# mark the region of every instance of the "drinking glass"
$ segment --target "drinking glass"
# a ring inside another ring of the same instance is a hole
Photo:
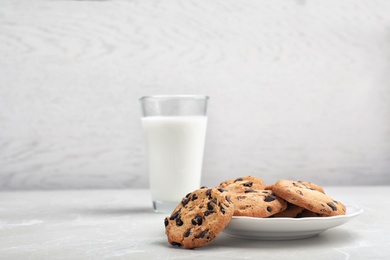
[[[145,96],[140,98],[142,109],[142,125],[145,137],[149,176],[149,184],[152,197],[153,207],[156,212],[172,212],[177,205],[186,194],[200,187],[203,158],[207,124],[207,104],[210,97],[197,95],[157,95],[153,96]]]

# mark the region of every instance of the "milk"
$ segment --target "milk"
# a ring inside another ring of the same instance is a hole
[[[204,145],[206,132],[207,120],[207,116],[152,116],[142,118],[143,129],[145,134],[148,159],[150,186],[153,201],[178,202],[188,193],[200,187],[200,183],[202,166]]]

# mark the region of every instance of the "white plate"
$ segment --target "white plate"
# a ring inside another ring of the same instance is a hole
[[[325,217],[297,218],[260,218],[237,216],[233,216],[227,227],[222,231],[227,235],[238,238],[265,240],[287,240],[307,238],[315,236],[327,230],[327,229],[336,227],[345,223],[364,212],[360,207],[351,205],[346,205],[348,214],[339,216]]]

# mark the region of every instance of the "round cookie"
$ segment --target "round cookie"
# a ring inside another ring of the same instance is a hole
[[[172,245],[177,246],[181,246],[188,249],[195,248],[207,245],[226,227],[232,217],[234,211],[234,207],[229,197],[231,195],[227,191],[221,188],[212,188],[210,189],[203,187],[188,194],[183,198],[181,202],[174,210],[170,216],[166,217],[164,221],[168,242]]]
[[[308,210],[313,212],[330,216],[341,215],[345,215],[346,211],[346,207],[340,202],[334,200],[330,197],[323,193],[315,189],[309,187],[297,181],[289,180],[280,180],[276,182],[272,189],[278,196],[293,204],[304,208]]]
[[[275,214],[276,215],[274,215],[270,217],[281,218],[293,218],[297,217],[297,215],[301,214],[305,209],[296,205],[289,203],[287,203],[287,207],[285,210]]]
[[[297,181],[300,183],[308,187],[319,191],[323,193],[325,193],[323,188],[319,185],[309,182],[301,181]],[[269,185],[268,185],[263,189],[268,190],[272,190],[274,185],[275,184],[271,184]]]
[[[296,216],[296,218],[301,218],[316,217],[325,217],[325,215],[313,212],[306,209],[303,210],[303,211]]]
[[[286,209],[287,203],[282,199],[275,195],[272,191],[268,190],[248,190],[243,193],[231,193],[231,199],[234,205],[234,216],[244,216],[265,218],[282,211]]]
[[[252,176],[248,176],[244,177],[238,178],[234,180],[228,180],[221,183],[220,183],[219,187],[223,188],[231,192],[241,193],[246,191],[247,190],[264,190],[265,186],[265,185],[264,181],[260,178]]]
[[[323,193],[325,193],[324,189],[320,185],[309,182],[303,181],[297,181],[300,183],[310,188],[314,189]]]

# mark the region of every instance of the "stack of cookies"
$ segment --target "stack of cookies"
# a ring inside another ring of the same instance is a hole
[[[209,188],[203,187],[188,194],[183,198],[181,202],[174,210],[170,216],[166,217],[164,221],[166,233],[170,244],[187,248],[195,248],[207,245],[227,226],[232,216],[245,216],[263,218],[273,217],[275,218],[288,217],[292,218],[303,217],[323,217],[341,215],[345,215],[347,209],[342,203],[335,200],[325,194],[324,189],[320,186],[309,182],[286,180],[280,180],[274,184],[267,186],[261,178],[251,176],[248,176],[232,180],[225,181],[215,188]]]

